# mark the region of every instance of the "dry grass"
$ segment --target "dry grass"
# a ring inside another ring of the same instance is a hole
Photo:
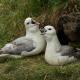
[[[44,59],[43,55],[37,55],[39,56],[27,57],[24,59],[15,60],[13,59],[7,59],[4,63],[0,63],[0,80],[19,80],[17,79],[22,80],[79,80],[80,78],[80,65],[79,61],[74,63],[63,66],[51,66],[47,64],[44,60]]]

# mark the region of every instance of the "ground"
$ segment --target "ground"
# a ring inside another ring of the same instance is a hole
[[[44,55],[42,54],[40,55],[30,57],[26,57],[23,59],[15,59],[17,60],[13,59],[6,59],[2,62],[0,64],[0,80],[80,80],[80,61],[75,62],[70,64],[68,64],[64,66],[52,66],[46,63],[44,59]]]

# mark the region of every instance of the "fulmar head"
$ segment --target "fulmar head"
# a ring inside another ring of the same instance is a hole
[[[26,28],[29,28],[35,26],[39,26],[40,23],[29,17],[25,19],[24,24]]]
[[[44,35],[47,40],[51,40],[53,37],[54,36],[56,35],[56,31],[54,27],[49,25],[47,26],[45,26],[44,29]]]

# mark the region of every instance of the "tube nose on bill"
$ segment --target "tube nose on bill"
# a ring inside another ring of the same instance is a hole
[[[33,24],[40,25],[40,23],[34,20],[33,19],[31,23]]]

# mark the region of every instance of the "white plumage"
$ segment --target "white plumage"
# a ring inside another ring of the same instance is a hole
[[[44,36],[46,40],[47,44],[45,54],[45,59],[49,64],[54,65],[63,65],[67,63],[73,62],[74,61],[78,58],[80,57],[80,50],[74,49],[74,48],[67,45],[63,46],[61,45],[57,37],[55,28],[52,26],[48,26],[50,25],[44,27]]]
[[[26,28],[26,36],[21,37],[15,40],[10,43],[6,44],[0,51],[2,53],[6,54],[6,53],[10,54],[9,57],[16,58],[20,58],[24,56],[29,56],[38,54],[42,51],[44,50],[46,43],[45,45],[45,40],[41,34],[40,30],[39,29],[39,23],[34,20],[31,18],[26,18],[24,22],[24,24]]]

